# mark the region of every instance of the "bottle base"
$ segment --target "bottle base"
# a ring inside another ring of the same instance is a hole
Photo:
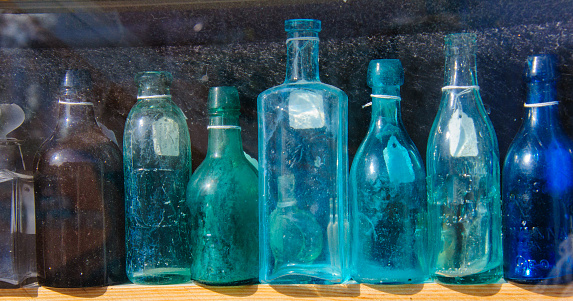
[[[258,283],[258,278],[252,278],[250,279],[241,280],[235,281],[225,282],[211,281],[207,281],[194,279],[193,281],[199,284],[209,286],[236,286],[249,285],[253,285]]]
[[[504,277],[506,281],[514,283],[530,285],[556,285],[565,284],[573,282],[573,275],[564,275],[564,276],[549,278],[530,278],[522,277],[524,278],[510,277]]]
[[[444,284],[462,285],[481,284],[487,284],[494,283],[500,280],[502,276],[502,265],[496,267],[489,270],[483,272],[459,277],[445,276],[437,274],[434,275],[433,279],[437,282]]]
[[[129,277],[130,281],[135,284],[150,285],[158,285],[179,284],[189,282],[191,281],[190,272],[189,268],[159,268],[155,269],[152,269],[141,272],[135,273]]]
[[[289,265],[274,272],[273,274],[261,275],[260,280],[261,283],[270,284],[323,284],[327,285],[336,284],[340,284],[348,280],[347,278],[343,276],[340,270],[335,270],[329,265]]]
[[[429,274],[417,269],[385,269],[377,265],[371,265],[367,266],[365,265],[356,270],[352,275],[352,279],[359,283],[372,284],[389,284],[391,285],[424,283],[429,278]]]

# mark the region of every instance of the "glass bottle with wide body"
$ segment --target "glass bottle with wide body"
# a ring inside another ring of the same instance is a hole
[[[187,190],[187,202],[190,212],[190,243],[192,266],[191,273],[193,280],[210,285],[236,285],[256,283],[258,279],[259,264],[258,231],[258,180],[257,171],[244,155],[242,146],[241,131],[239,124],[239,110],[240,106],[236,89],[229,87],[211,87],[210,100],[210,118],[208,130],[209,134],[208,147],[206,158],[197,169],[191,178]],[[224,103],[225,106],[232,105],[232,109],[217,106],[211,102],[213,97],[224,98],[233,98],[234,103]]]
[[[573,251],[571,247],[571,235],[573,224],[573,144],[564,131],[559,121],[555,82],[555,78],[543,78],[542,80],[532,79],[528,80],[528,95],[526,103],[532,105],[525,108],[526,117],[520,129],[509,148],[504,165],[502,182],[503,208],[504,275],[506,280],[532,284],[542,282],[548,284],[566,283],[573,280]],[[544,56],[530,58],[530,64],[539,59],[543,60]],[[546,66],[552,70],[555,66]]]
[[[368,134],[354,157],[349,179],[349,193],[352,209],[352,278],[361,283],[421,283],[429,277],[428,254],[426,247],[427,231],[427,211],[426,178],[422,158],[403,126],[400,114],[400,90],[399,86],[373,88],[372,107],[372,117]]]
[[[340,283],[347,279],[345,259],[348,223],[347,216],[347,96],[337,88],[321,83],[318,77],[318,32],[321,22],[314,20],[290,20],[285,22],[289,38],[287,42],[287,75],[284,84],[262,92],[258,98],[259,142],[260,232],[260,281],[264,283]]]
[[[89,90],[72,85],[64,87],[60,98],[58,122],[54,133],[41,147],[36,157],[34,180],[36,216],[38,279],[40,285],[54,287],[84,287],[109,285],[126,281],[125,270],[124,194],[122,162],[122,155],[117,145],[108,139],[96,122],[92,103],[88,101]],[[75,82],[78,76],[84,78],[85,74],[67,71],[65,83]]]
[[[187,232],[189,212],[184,203],[187,183],[191,173],[191,148],[189,132],[184,114],[171,99],[169,88],[172,76],[166,72],[145,72],[137,75],[136,80],[139,88],[138,101],[132,109],[127,119],[124,132],[124,166],[126,197],[127,274],[131,281],[138,284],[172,284],[191,281]]]
[[[434,278],[440,282],[454,284],[467,284],[488,283],[496,281],[501,277],[501,238],[499,154],[497,140],[491,122],[484,109],[477,84],[475,64],[475,37],[472,33],[446,36],[446,75],[440,108],[431,130],[427,147],[427,183],[429,210],[429,238],[432,261],[435,265]]]

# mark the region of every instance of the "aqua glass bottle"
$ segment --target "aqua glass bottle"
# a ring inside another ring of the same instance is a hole
[[[480,96],[476,73],[476,36],[472,34],[452,34],[445,37],[445,83],[442,89],[442,100],[429,137],[426,154],[428,202],[429,206],[429,240],[432,253],[432,263],[435,264],[434,280],[447,284],[475,284],[496,282],[501,276],[502,271],[499,152],[497,140],[493,127],[485,110]]]
[[[258,235],[258,187],[257,170],[248,160],[243,151],[239,122],[240,108],[239,95],[235,87],[214,87],[210,89],[208,104],[209,121],[208,130],[208,147],[206,157],[190,179],[187,191],[187,203],[190,213],[190,230],[189,247],[191,251],[191,276],[194,281],[210,285],[236,285],[257,283],[258,277],[259,260]]]
[[[132,282],[138,284],[176,284],[190,281],[190,266],[187,240],[188,212],[185,202],[186,186],[191,173],[191,148],[189,131],[184,114],[171,99],[170,88],[172,77],[169,72],[143,72],[136,75],[135,79],[138,89],[138,101],[132,109],[126,121],[123,140],[126,201],[126,227],[127,275]]]
[[[426,248],[427,230],[427,209],[426,176],[423,162],[419,153],[403,126],[400,111],[400,87],[404,81],[404,74],[400,60],[393,59],[371,61],[368,68],[368,84],[372,89],[372,117],[368,133],[354,157],[349,179],[349,195],[352,211],[352,278],[360,283],[389,284],[419,283],[425,281],[429,276],[428,253]]]
[[[528,91],[525,107],[526,116],[520,129],[513,141],[507,154],[502,175],[504,274],[506,280],[532,284],[537,283],[554,284],[573,281],[573,253],[571,245],[571,235],[573,230],[573,143],[563,129],[559,121],[558,104],[556,97],[556,89],[557,73],[554,58],[548,54],[528,57],[525,73]]]
[[[102,131],[96,122],[93,104],[90,100],[91,92],[91,80],[88,72],[81,70],[71,70],[66,72],[59,97],[59,108],[58,121],[54,133],[40,148],[35,159],[34,188],[35,192],[38,280],[40,285],[54,287],[79,287],[102,286],[125,282],[125,239],[124,192],[121,150]]]
[[[258,98],[260,217],[260,282],[265,283],[338,283],[347,281],[348,227],[347,176],[348,165],[347,154],[347,95],[339,89],[320,82],[318,68],[318,33],[321,28],[319,20],[295,19],[284,22],[287,33],[287,69],[285,82],[261,93]]]

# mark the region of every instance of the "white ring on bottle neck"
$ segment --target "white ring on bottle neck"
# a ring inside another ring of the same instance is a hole
[[[530,104],[524,103],[524,107],[530,108],[531,107],[543,107],[547,106],[558,105],[558,101],[549,101],[551,102],[546,102]]]
[[[401,101],[401,97],[397,96],[388,95],[384,95],[370,94],[371,98],[389,99],[392,100]],[[362,108],[365,108],[372,105],[372,102],[370,102],[362,106]]]
[[[150,96],[137,96],[137,99],[147,99],[164,98],[169,97],[170,99],[171,95],[152,95]]]
[[[90,102],[73,102],[61,101],[62,100],[58,101],[60,104],[71,105],[79,105],[94,106],[94,104]]]
[[[459,89],[474,89],[478,90],[480,89],[479,86],[475,85],[471,86],[445,86],[441,88],[442,91],[446,90]]]
[[[297,37],[295,38],[287,38],[286,42],[287,44],[292,41],[306,41],[310,40],[314,41],[318,41],[321,40],[317,37]]]
[[[208,124],[207,129],[237,129],[241,130],[241,128],[240,126],[230,125],[209,125]]]

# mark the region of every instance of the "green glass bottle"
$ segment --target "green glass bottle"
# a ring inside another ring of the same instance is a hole
[[[192,265],[191,274],[192,280],[211,285],[233,285],[255,283],[258,277],[258,183],[257,170],[248,160],[243,152],[239,123],[240,105],[237,90],[233,87],[215,87],[210,90],[208,105],[210,116],[208,130],[209,134],[207,156],[190,179],[187,189],[187,202],[190,213],[190,245]]]

